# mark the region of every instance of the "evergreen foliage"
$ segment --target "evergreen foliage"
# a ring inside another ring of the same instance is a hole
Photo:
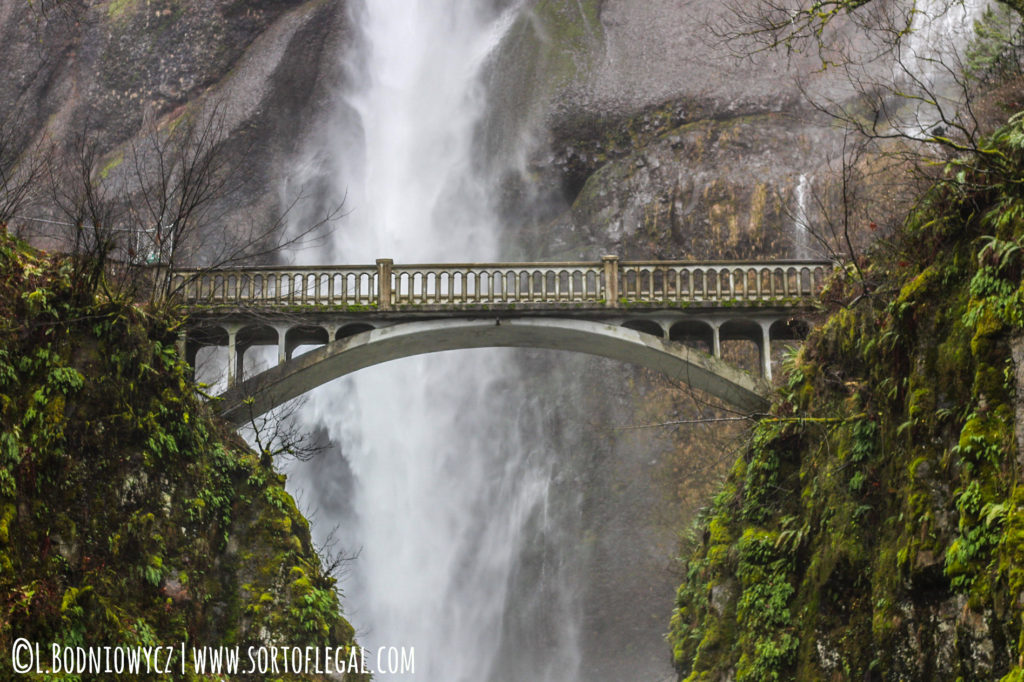
[[[353,630],[341,615],[333,579],[324,574],[311,544],[308,525],[283,487],[284,479],[213,418],[206,403],[197,397],[185,364],[176,351],[175,319],[97,295],[75,272],[74,262],[33,252],[0,230],[0,455],[0,651],[9,652],[15,639],[71,646],[242,646],[353,646]],[[0,678],[12,675],[10,655],[0,656]],[[186,678],[199,678],[189,666]],[[55,679],[30,675],[23,679]]]
[[[669,637],[681,679],[797,679],[1021,679],[1024,648],[1024,455],[1021,451],[1021,369],[1015,366],[1013,348],[1024,358],[1024,117],[1019,115],[983,143],[984,154],[952,162],[895,238],[872,253],[868,280],[884,283],[851,305],[858,283],[850,272],[839,272],[823,295],[833,308],[827,320],[787,362],[788,382],[777,397],[772,414],[755,428],[749,445],[701,522],[678,596]]]

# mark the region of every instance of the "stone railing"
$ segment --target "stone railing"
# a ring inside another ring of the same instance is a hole
[[[661,261],[621,261],[615,256],[606,256],[599,262],[498,263],[395,265],[390,259],[379,259],[375,265],[286,267],[257,267],[212,270],[180,269],[171,272],[172,286],[188,305],[286,307],[372,307],[378,310],[424,306],[456,309],[469,306],[531,304],[581,304],[587,307],[617,307],[624,304],[759,304],[775,302],[789,304],[815,295],[833,266],[829,261],[721,262]]]

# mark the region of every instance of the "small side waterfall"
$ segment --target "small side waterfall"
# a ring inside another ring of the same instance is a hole
[[[989,4],[988,0],[964,0],[958,3],[947,0],[915,0],[910,32],[907,37],[902,55],[914,76],[919,79],[922,86],[932,88],[943,85],[958,68],[963,49],[974,33],[974,23]]]
[[[899,65],[894,74],[896,91],[904,92],[907,99],[907,113],[896,114],[892,121],[895,127],[911,137],[925,138],[932,134],[947,134],[942,118],[953,118],[962,104],[965,93],[962,84],[956,82],[963,77],[961,70],[965,48],[974,34],[974,24],[989,4],[989,0],[965,0],[954,2],[947,0],[912,0],[908,4],[911,12],[910,31],[899,47]]]
[[[810,243],[810,226],[808,209],[809,193],[811,189],[811,180],[806,173],[801,173],[795,190],[794,235],[796,257],[802,259],[812,257]]]
[[[315,517],[314,532],[321,539],[337,525],[336,539],[345,551],[357,554],[342,585],[347,611],[365,646],[415,647],[416,674],[388,679],[472,682],[515,679],[572,682],[578,664],[573,597],[559,552],[565,518],[550,498],[557,455],[543,451],[532,434],[543,429],[544,414],[523,387],[510,351],[482,350],[424,356],[370,368],[311,393],[300,419],[326,432],[344,458],[294,465],[289,472],[290,487]],[[361,36],[355,56],[348,56],[353,85],[344,100],[359,116],[361,136],[348,129],[332,131],[330,155],[343,155],[349,171],[332,179],[335,198],[345,196],[349,214],[319,258],[354,264],[388,256],[399,262],[494,260],[499,226],[489,207],[487,186],[480,180],[472,143],[485,102],[478,76],[518,9],[489,10],[474,0],[367,0],[352,11]],[[529,589],[545,598],[541,621],[521,626],[509,614],[529,596],[512,592],[524,571],[541,579]],[[506,653],[522,645],[508,630],[544,637],[543,650],[529,666]],[[338,143],[359,138],[358,145]]]

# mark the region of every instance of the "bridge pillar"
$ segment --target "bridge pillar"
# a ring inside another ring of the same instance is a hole
[[[605,296],[606,306],[614,308],[619,306],[619,270],[618,265],[619,259],[617,255],[604,255],[602,258],[604,268],[605,290]]]
[[[278,336],[278,343],[277,347],[278,355],[278,365],[282,365],[289,359],[288,357],[286,345],[286,339],[288,327],[284,326],[275,326]]]
[[[712,329],[712,353],[715,358],[721,359],[722,355],[720,329],[720,323],[711,322],[710,324]]]
[[[762,339],[760,345],[762,368],[762,374],[765,379],[770,382],[772,381],[771,354],[770,322],[762,320],[760,324],[762,331]]]
[[[241,356],[238,352],[237,339],[237,334],[239,330],[239,325],[226,325],[226,329],[228,336],[227,386],[231,388],[235,386],[241,374]]]

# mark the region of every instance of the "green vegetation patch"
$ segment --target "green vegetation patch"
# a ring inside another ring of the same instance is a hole
[[[986,156],[953,162],[892,241],[874,253],[864,279],[855,283],[853,272],[837,272],[831,292],[855,291],[863,280],[880,283],[856,302],[834,307],[828,319],[786,363],[788,381],[776,399],[771,416],[757,425],[744,455],[699,523],[668,635],[681,679],[792,680],[855,679],[1020,679],[1024,636],[1021,614],[1024,603],[1024,474],[1015,434],[1019,396],[1010,346],[1024,335],[1024,155],[1024,119],[1019,116],[983,144]]]
[[[9,651],[17,638],[66,646],[242,646],[270,645],[351,647],[354,630],[341,615],[333,578],[324,574],[311,544],[308,526],[284,488],[284,479],[211,415],[208,405],[196,397],[188,368],[176,352],[175,319],[94,293],[83,284],[79,263],[34,253],[0,230],[0,501],[0,650]],[[12,675],[10,656],[0,656],[0,678]],[[25,679],[53,679],[29,674]]]

